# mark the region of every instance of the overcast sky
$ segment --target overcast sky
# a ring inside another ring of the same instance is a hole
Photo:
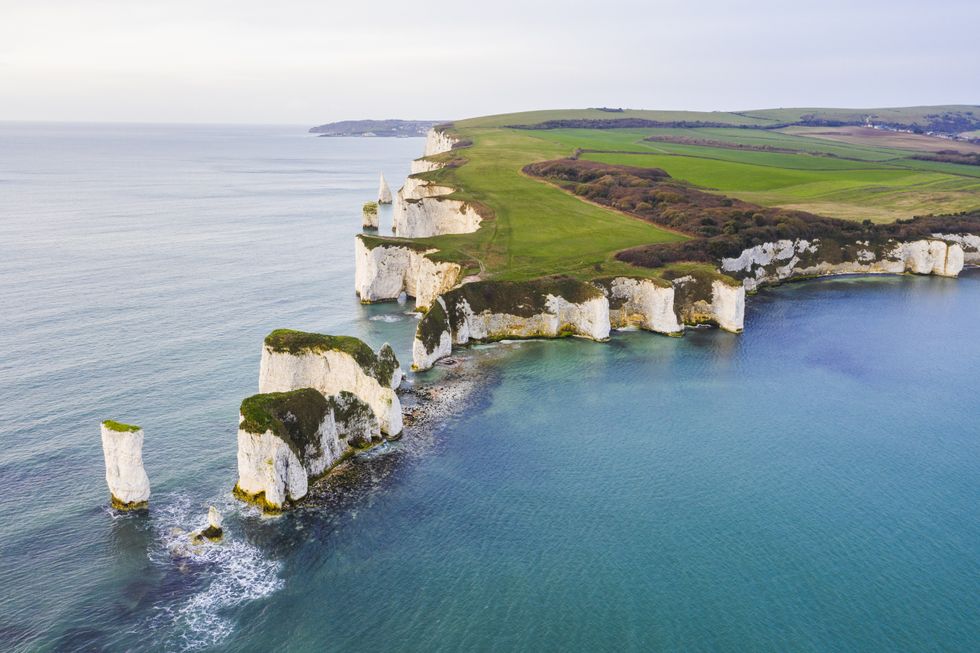
[[[646,108],[722,110],[799,106],[867,107],[980,102],[980,4],[977,0],[821,2],[608,0],[547,2],[500,0],[442,2],[371,0],[189,0],[0,0],[0,120],[43,120],[280,123],[313,124],[341,119],[390,117],[446,119],[530,109],[599,106]]]

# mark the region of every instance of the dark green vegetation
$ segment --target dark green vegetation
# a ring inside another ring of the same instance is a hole
[[[858,239],[880,248],[890,240],[915,240],[936,233],[980,232],[980,217],[977,213],[952,216],[920,218],[883,225],[828,218],[798,211],[762,207],[699,190],[670,178],[663,170],[612,165],[574,159],[563,159],[527,165],[524,173],[546,179],[567,191],[583,198],[696,237],[679,243],[651,244],[622,251],[616,255],[620,260],[646,267],[655,268],[681,261],[715,262],[724,257],[736,257],[746,248],[782,239],[819,239],[838,243],[843,247],[852,247]],[[841,250],[837,252],[844,261],[850,252]]]
[[[309,388],[304,388],[287,392],[257,394],[243,400],[240,409],[242,420],[239,428],[249,433],[260,434],[270,431],[285,442],[291,450],[301,461],[305,459],[308,446],[319,455],[321,451],[319,430],[330,408],[328,401],[319,391]]]
[[[377,214],[379,206],[377,202],[372,201],[370,202],[366,202],[362,207],[362,212],[370,214]]]
[[[139,431],[141,427],[134,425],[127,424],[111,420],[106,420],[101,423],[108,429],[117,432],[134,432]]]
[[[680,128],[735,127],[743,129],[770,130],[796,126],[813,127],[831,127],[875,125],[893,130],[908,130],[914,133],[930,132],[953,135],[980,128],[980,107],[966,106],[890,109],[783,109],[725,113],[634,111],[619,110],[612,112],[606,109],[588,110],[622,115],[598,116],[578,116],[546,119],[531,123],[514,123],[506,126],[521,129],[563,129]]]
[[[365,136],[388,137],[411,137],[424,136],[429,129],[442,121],[424,121],[390,119],[386,120],[349,120],[324,124],[310,129],[309,133],[316,133],[322,136]]]
[[[353,357],[364,372],[386,386],[391,383],[392,375],[399,365],[398,361],[391,347],[386,343],[377,354],[365,343],[356,337],[348,336],[336,336],[285,329],[278,329],[271,332],[265,339],[265,345],[274,352],[287,353],[295,355],[312,352],[336,351],[346,353]]]
[[[932,154],[922,154],[911,157],[919,160],[968,165],[980,166],[980,153],[963,153],[956,150],[943,150]]]

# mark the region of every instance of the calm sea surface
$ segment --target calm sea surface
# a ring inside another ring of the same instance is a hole
[[[314,138],[301,127],[226,127],[0,124],[0,509],[0,650],[431,651],[975,651],[980,649],[980,437],[976,380],[980,353],[980,273],[967,272],[958,280],[904,277],[850,278],[785,286],[750,298],[743,336],[698,329],[679,339],[624,332],[605,344],[572,341],[505,344],[468,351],[486,378],[463,411],[436,428],[413,433],[358,462],[345,479],[299,512],[268,520],[234,501],[237,406],[256,389],[261,339],[279,326],[358,335],[376,347],[389,340],[407,368],[414,320],[400,304],[363,307],[353,295],[353,242],[361,203],[372,198],[381,169],[397,189],[422,140]],[[153,489],[150,516],[115,516],[108,510],[98,422],[109,417],[146,428],[145,461]],[[186,556],[184,531],[202,526],[210,503],[226,514],[225,543]]]

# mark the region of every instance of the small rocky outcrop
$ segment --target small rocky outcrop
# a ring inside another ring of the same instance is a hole
[[[191,539],[193,543],[201,543],[205,541],[217,542],[223,538],[222,517],[220,513],[215,506],[210,506],[208,513],[208,526],[191,534]]]
[[[454,345],[462,345],[474,341],[489,341],[507,338],[521,338],[579,336],[599,341],[608,340],[610,328],[609,302],[597,286],[572,279],[563,278],[516,282],[475,282],[466,284],[439,296],[419,323],[413,347],[413,369],[427,370],[438,360],[450,354]]]
[[[379,183],[378,198],[377,200],[378,204],[388,204],[392,203],[392,194],[383,174],[381,172]]]
[[[398,435],[402,429],[401,405],[395,390],[401,382],[402,371],[391,347],[385,344],[377,353],[357,337],[335,336],[284,329],[278,329],[267,336],[264,343],[260,365],[259,388],[260,393],[286,392],[302,388],[314,388],[325,396],[348,392],[367,404],[375,414],[382,432],[390,436]]]
[[[327,397],[312,387],[284,392],[261,393],[245,399],[241,404],[238,434],[238,464],[239,476],[234,493],[240,499],[258,505],[268,512],[278,512],[305,497],[312,482],[321,477],[352,450],[365,448],[382,440],[380,426],[371,407],[348,391]]]
[[[418,248],[410,244],[400,245],[385,243],[372,238],[357,237],[355,241],[355,290],[362,303],[396,300],[402,292],[416,299],[416,308],[427,309],[436,296],[453,288],[462,278],[462,267],[456,263],[432,261],[427,255],[438,251],[433,249]]]
[[[150,495],[150,486],[148,477],[143,466],[142,451],[144,440],[144,432],[140,427],[109,420],[101,422],[101,437],[106,469],[106,480],[110,491],[112,508],[123,511],[147,509]]]
[[[362,207],[362,226],[364,229],[377,230],[379,225],[378,202],[367,202]]]

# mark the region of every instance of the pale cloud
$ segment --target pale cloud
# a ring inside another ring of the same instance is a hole
[[[112,0],[0,2],[0,120],[110,120],[190,122],[290,122],[306,124],[353,117],[415,117],[450,118],[535,108],[610,105],[651,108],[732,109],[772,106],[867,106],[980,102],[980,43],[973,32],[980,21],[980,4],[953,0],[933,9],[907,2],[821,2],[801,6],[764,0],[751,3],[657,1],[543,2],[503,0],[491,3],[433,2],[188,1],[142,2]]]

